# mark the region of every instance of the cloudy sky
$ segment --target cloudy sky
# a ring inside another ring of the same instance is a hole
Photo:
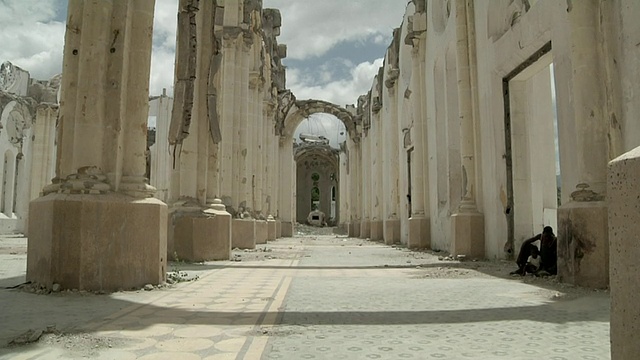
[[[354,104],[358,96],[368,91],[390,41],[393,29],[400,26],[408,0],[263,0],[263,8],[279,8],[284,19],[279,42],[288,45],[288,58],[283,61],[287,68],[287,87],[292,90],[298,99],[317,99],[329,101],[339,105]],[[33,78],[47,79],[61,71],[67,0],[0,0],[0,61],[8,60],[30,72]],[[156,0],[156,6],[150,90],[152,95],[161,93],[163,88],[172,93],[176,24],[177,0]],[[338,132],[337,127],[328,123],[325,116],[313,118],[306,128],[330,128],[327,132],[329,138]]]

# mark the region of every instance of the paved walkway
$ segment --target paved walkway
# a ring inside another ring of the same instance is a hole
[[[0,290],[0,346],[26,331],[54,325],[63,334],[46,334],[33,344],[0,348],[0,359],[65,359],[75,357],[110,359],[456,359],[609,359],[609,294],[566,287],[548,280],[501,277],[509,268],[499,263],[441,261],[434,255],[393,248],[370,242],[333,236],[307,236],[276,240],[254,252],[233,252],[239,261],[175,266],[186,272],[201,276],[198,280],[152,291],[124,292],[106,295],[70,292],[38,295],[16,290]],[[8,286],[24,279],[24,239],[9,238],[13,251],[5,251],[9,242],[3,237],[0,241],[0,285]]]

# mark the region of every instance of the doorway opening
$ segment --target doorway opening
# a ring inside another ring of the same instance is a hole
[[[523,240],[541,232],[544,226],[550,226],[557,230],[557,209],[559,205],[560,181],[559,151],[557,125],[557,114],[555,102],[555,85],[553,69],[553,60],[550,41],[503,79],[503,88],[505,112],[505,155],[507,171],[507,205],[505,213],[507,218],[508,234],[506,250],[510,255],[515,255]]]

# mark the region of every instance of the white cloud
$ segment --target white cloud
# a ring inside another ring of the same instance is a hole
[[[373,36],[380,41],[386,43],[390,42],[393,29],[400,26],[408,0],[325,0],[321,1],[313,0],[264,0],[263,4],[265,8],[277,8],[281,11],[283,24],[279,42],[288,45],[288,54],[289,58],[302,60],[323,54],[339,43],[345,41],[364,40]]]
[[[301,122],[296,129],[293,136],[296,142],[301,143],[299,136],[301,134],[310,134],[323,136],[329,140],[332,147],[339,148],[339,143],[343,142],[346,138],[347,134],[345,126],[338,118],[332,115],[323,113],[317,113],[309,115],[309,117]]]
[[[53,0],[42,1],[38,0],[24,0],[20,1],[0,1],[0,45],[0,62],[8,60],[25,70],[29,71],[32,77],[43,79],[49,79],[54,75],[61,72],[62,66],[62,51],[65,27],[64,23],[51,20],[56,16],[56,6]]]
[[[364,62],[356,66],[352,69],[350,78],[335,80],[326,84],[318,85],[315,79],[310,78],[308,74],[302,74],[298,69],[288,69],[287,76],[288,87],[291,89],[298,99],[315,99],[328,101],[338,105],[356,104],[358,96],[368,93],[372,85],[374,77],[383,63],[383,58],[379,58],[372,62]]]
[[[151,95],[158,95],[162,93],[163,89],[167,89],[167,94],[171,96],[173,93],[175,50],[177,27],[177,22],[178,0],[162,0],[156,2],[154,18],[153,45],[151,64],[151,75],[149,89]]]
[[[288,44],[289,58],[302,59],[320,56],[338,44],[350,41],[361,42],[365,47],[373,38],[376,43],[389,43],[393,28],[400,26],[405,5],[402,0],[351,0],[347,2],[340,0],[264,0],[264,8],[279,8],[283,16],[282,34],[278,41]],[[57,14],[63,6],[62,0],[0,0],[0,61],[9,60],[28,71],[34,78],[47,79],[61,72],[65,24],[54,19],[64,19],[67,14]],[[382,59],[355,65],[346,53],[343,57],[333,59],[312,74],[291,67],[287,72],[288,86],[299,99],[311,98],[324,100],[342,105],[355,103],[358,96],[368,92]],[[173,87],[177,5],[179,0],[158,0],[155,9],[153,49],[151,64],[150,93],[154,95],[160,94],[165,87],[170,95]],[[350,70],[346,79],[337,79],[336,67]]]

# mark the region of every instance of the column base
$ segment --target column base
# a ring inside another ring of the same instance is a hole
[[[280,220],[276,220],[276,238],[282,238],[282,222]]]
[[[267,243],[268,233],[268,225],[267,221],[261,220],[256,220],[255,223],[256,244],[265,244]]]
[[[292,222],[282,222],[281,225],[281,233],[282,237],[293,237],[294,231],[294,226]]]
[[[75,289],[91,291],[116,291],[120,289],[140,288],[147,284],[160,284],[166,280],[167,231],[166,224],[168,211],[166,204],[154,198],[138,199],[115,193],[100,195],[63,194],[53,193],[30,202],[30,213],[27,267],[27,280],[51,288],[54,283],[60,284],[63,289]]]
[[[401,235],[401,225],[399,219],[388,219],[383,222],[383,237],[385,245],[391,245],[395,244],[400,243]]]
[[[348,235],[349,237],[358,238],[360,235],[360,222],[350,222],[348,226]]]
[[[383,221],[381,220],[375,220],[371,222],[371,240],[380,241],[382,241],[384,237],[383,226]]]
[[[232,248],[245,249],[255,249],[256,243],[256,236],[255,221],[251,219],[252,220],[238,219],[232,219]]]
[[[591,288],[607,288],[609,284],[609,254],[608,231],[608,215],[606,202],[602,201],[588,202],[577,202],[573,201],[558,208],[558,227],[557,231],[558,241],[558,276],[560,281]]]
[[[608,212],[609,216],[608,221],[610,251],[610,284],[611,310],[610,322],[611,360],[635,359],[640,353],[640,343],[638,336],[640,313],[640,308],[638,304],[638,295],[640,291],[640,285],[637,268],[640,257],[640,242],[637,237],[640,232],[640,212],[638,212],[638,200],[640,196],[640,188],[637,183],[640,176],[640,148],[636,148],[610,162],[608,169],[607,196]]]
[[[451,254],[455,256],[460,255],[464,255],[468,258],[477,259],[481,259],[485,257],[484,216],[482,213],[473,211],[474,212],[464,212],[456,213],[451,215],[452,236],[451,250]]]
[[[267,220],[267,229],[268,227],[267,236],[267,241],[272,241],[276,239],[276,221],[274,220]]]
[[[370,221],[361,221],[360,224],[360,238],[365,239],[370,238],[371,233],[370,232],[370,228],[371,224]]]
[[[408,240],[407,247],[411,249],[423,249],[430,248],[430,219],[423,216],[414,216],[409,219],[409,235]]]
[[[195,262],[223,260],[229,260],[231,257],[231,215],[225,211],[206,210],[206,212],[173,213],[169,222],[170,226],[169,231],[173,231],[173,235],[174,253],[169,254],[169,259],[175,255],[178,259]],[[174,224],[171,230],[171,224]]]

